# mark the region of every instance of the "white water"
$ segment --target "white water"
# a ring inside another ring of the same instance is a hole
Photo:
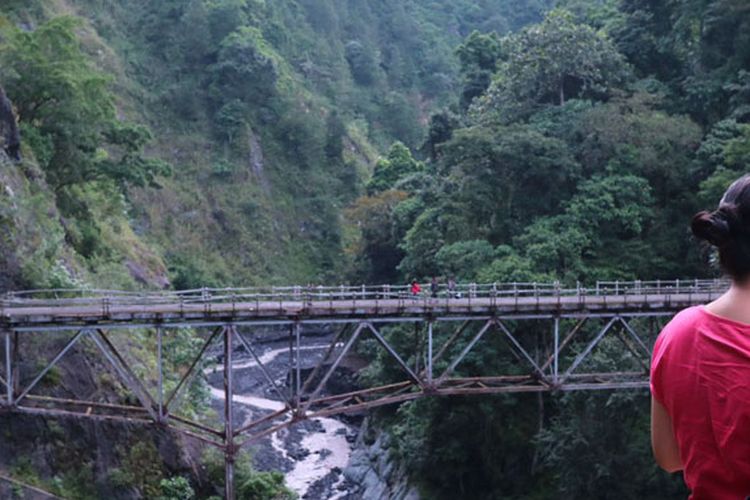
[[[302,438],[301,447],[308,450],[309,454],[294,464],[294,468],[285,474],[286,484],[302,498],[312,484],[324,477],[335,467],[343,469],[347,464],[352,450],[350,443],[346,440],[347,426],[339,421],[331,418],[314,418],[323,427],[324,432],[308,432]],[[256,396],[235,394],[232,401],[257,409],[275,411],[282,410],[286,403]],[[284,430],[271,435],[272,447],[285,458],[292,460],[284,446],[281,434]],[[269,364],[278,356],[288,352],[288,348],[278,348],[263,354],[259,358],[263,365]],[[235,369],[256,367],[258,364],[254,359],[232,364]],[[222,389],[211,387],[212,398],[223,400],[225,395]],[[314,345],[312,346],[301,346],[302,350],[324,349],[327,345]],[[205,374],[224,369],[223,365],[204,369]],[[251,410],[248,421],[252,419],[255,412]],[[323,450],[331,451],[327,456]],[[338,498],[338,494],[330,498]]]

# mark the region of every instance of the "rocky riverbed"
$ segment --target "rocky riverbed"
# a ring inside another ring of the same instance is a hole
[[[357,498],[354,492],[357,488],[344,479],[343,471],[349,461],[358,432],[360,419],[316,418],[297,424],[258,441],[252,448],[255,467],[260,470],[279,470],[284,472],[287,485],[303,499]],[[253,348],[270,376],[276,382],[277,390],[269,384],[256,360],[241,348],[236,351],[234,364],[235,396],[236,409],[235,418],[240,425],[284,408],[281,398],[288,389],[289,349],[286,339],[255,344]],[[331,336],[308,337],[301,349],[303,368],[308,371],[317,364],[324,355],[330,341]],[[220,415],[223,410],[223,390],[222,365],[206,369],[215,406]]]

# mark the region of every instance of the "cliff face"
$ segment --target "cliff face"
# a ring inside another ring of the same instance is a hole
[[[16,119],[11,102],[8,98],[2,86],[0,84],[0,146],[11,159],[20,160],[20,136]]]

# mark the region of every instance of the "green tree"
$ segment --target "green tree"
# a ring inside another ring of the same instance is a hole
[[[497,33],[483,34],[475,29],[455,51],[460,61],[462,77],[464,81],[461,96],[461,100],[464,107],[468,107],[475,98],[483,94],[487,89],[497,68],[497,63],[503,57],[502,43]]]
[[[375,80],[377,72],[374,57],[370,49],[361,42],[357,40],[350,40],[345,47],[345,56],[350,68],[351,74],[355,82],[363,86],[371,85]]]
[[[111,179],[123,185],[154,185],[157,177],[170,174],[170,167],[163,162],[143,157],[142,150],[154,137],[145,126],[118,121],[115,114],[114,97],[109,87],[110,79],[103,73],[93,68],[81,48],[74,31],[80,22],[70,16],[51,19],[30,33],[7,27],[4,32],[5,41],[0,44],[0,79],[17,108],[19,120],[44,170],[48,181],[58,194],[68,186],[104,179]]]
[[[395,211],[399,204],[408,198],[408,194],[402,191],[388,190],[370,196],[360,197],[347,212],[347,218],[360,229],[361,235],[358,247],[354,249],[354,258],[358,268],[357,277],[369,283],[391,283],[397,281],[396,267],[403,257],[403,252],[399,247],[399,242],[402,235],[398,233]]]
[[[372,177],[367,185],[367,190],[369,194],[375,194],[393,188],[398,181],[410,175],[418,173],[425,168],[422,163],[414,159],[409,148],[400,142],[396,142],[390,148],[386,158],[382,158],[376,163]]]
[[[236,99],[248,105],[265,103],[270,98],[276,95],[276,86],[279,76],[277,65],[262,34],[258,29],[249,27],[241,27],[225,38],[221,43],[217,63],[210,68],[213,77],[212,92],[215,98],[221,102],[227,102]]]
[[[562,105],[570,98],[604,98],[627,80],[628,68],[623,58],[605,36],[588,26],[575,23],[572,15],[567,11],[555,10],[548,14],[541,24],[529,27],[502,40],[507,59],[501,63],[495,78],[486,95],[476,105],[475,114],[481,119],[499,119],[506,122],[528,115],[543,105],[550,104]]]
[[[491,127],[479,126],[458,130],[453,134],[453,138],[442,146],[442,156],[439,168],[449,181],[448,192],[441,195],[443,204],[453,203],[466,214],[463,223],[474,230],[477,236],[485,238],[495,244],[505,242],[514,234],[537,215],[549,213],[571,194],[578,176],[579,167],[572,157],[566,144],[557,139],[545,136],[529,127],[519,125],[508,127]],[[529,185],[546,194],[543,198],[526,196]]]
[[[443,276],[454,276],[461,281],[473,281],[476,277],[477,271],[492,262],[495,256],[495,251],[491,244],[484,240],[470,240],[458,242],[443,246],[437,253],[435,257],[438,266]]]

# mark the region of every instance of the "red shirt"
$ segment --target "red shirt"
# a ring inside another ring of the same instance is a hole
[[[651,391],[656,400],[664,406],[671,417],[680,452],[685,482],[692,491],[691,499],[744,500],[750,495],[750,326],[711,314],[700,305],[682,311],[673,318],[660,334],[654,346],[651,369]]]

